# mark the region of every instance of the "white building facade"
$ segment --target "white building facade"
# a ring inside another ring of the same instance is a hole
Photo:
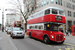
[[[8,26],[14,24],[15,21],[21,21],[20,18],[21,17],[20,14],[10,13],[12,14],[6,14],[6,26]]]

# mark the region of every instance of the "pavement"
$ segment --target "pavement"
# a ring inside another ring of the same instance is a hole
[[[72,36],[72,32],[71,35],[69,32],[69,36],[66,36],[66,32],[65,34],[66,38],[71,38],[75,40],[75,36]]]
[[[14,44],[10,39],[8,36],[10,36],[5,33],[7,32],[4,32],[0,31],[0,50],[17,50],[16,46]]]

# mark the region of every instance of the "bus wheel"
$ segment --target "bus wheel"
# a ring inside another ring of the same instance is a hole
[[[31,32],[29,32],[29,36],[31,39]]]
[[[51,42],[50,41],[48,37],[46,35],[43,39],[43,42],[47,44]]]

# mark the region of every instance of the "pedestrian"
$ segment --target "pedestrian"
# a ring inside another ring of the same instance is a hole
[[[68,35],[69,37],[68,31],[66,28],[66,37]]]
[[[63,29],[60,28],[59,31],[61,31],[63,34]]]
[[[71,35],[71,29],[69,30],[70,32]]]
[[[62,34],[63,32],[63,30],[61,29]]]

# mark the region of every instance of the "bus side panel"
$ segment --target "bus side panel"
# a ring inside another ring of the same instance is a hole
[[[34,37],[34,30],[30,29],[27,29],[27,32],[28,36],[30,31],[31,33],[31,37]]]
[[[43,30],[36,30],[36,38],[40,40],[44,39],[43,38]]]
[[[44,18],[44,22],[50,22],[50,15],[45,15]]]
[[[27,20],[27,24],[37,23],[44,22],[44,17],[43,16],[38,18],[37,18],[29,20],[28,22]]]
[[[37,32],[38,34],[37,30],[34,30],[32,31],[33,33],[32,37],[37,38]]]

